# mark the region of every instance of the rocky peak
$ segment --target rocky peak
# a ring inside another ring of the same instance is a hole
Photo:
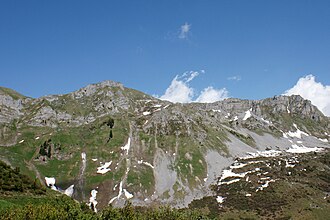
[[[107,80],[100,83],[92,84],[87,85],[87,86],[80,89],[72,93],[72,96],[77,99],[79,99],[85,96],[90,96],[96,93],[96,92],[100,92],[100,89],[109,88],[119,88],[120,90],[124,90],[124,88],[123,84],[116,82],[108,80]]]
[[[272,98],[265,99],[260,101],[261,105],[271,107],[271,113],[273,114],[284,113],[298,115],[303,118],[308,118],[313,120],[318,121],[322,120],[325,116],[313,105],[312,104],[310,100],[307,100],[303,98],[299,95],[293,95],[291,96],[275,96]]]

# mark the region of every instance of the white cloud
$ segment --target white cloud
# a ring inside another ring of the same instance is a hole
[[[191,72],[187,72],[180,76],[177,75],[172,81],[169,87],[166,89],[165,94],[160,97],[160,99],[170,101],[175,103],[177,102],[181,103],[198,102],[208,103],[217,101],[222,100],[228,97],[228,92],[225,88],[221,89],[216,89],[210,86],[204,89],[195,100],[195,93],[193,88],[188,84],[199,75],[199,72],[193,71],[189,71]],[[203,73],[205,71],[200,71]]]
[[[206,103],[210,103],[225,99],[226,98],[228,98],[228,92],[226,88],[219,89],[215,89],[211,86],[204,89],[196,100],[196,102]]]
[[[165,94],[160,97],[160,99],[169,101],[173,102],[177,102],[184,103],[191,102],[194,95],[194,92],[192,88],[188,86],[187,81],[188,80],[180,80],[178,74],[172,81],[169,87],[166,89]]]
[[[188,36],[188,34],[191,28],[191,25],[187,23],[185,23],[185,24],[181,26],[180,31],[179,38],[182,39],[186,39]]]
[[[306,99],[309,99],[312,103],[314,105],[322,112],[327,116],[330,116],[330,86],[328,85],[323,85],[322,83],[318,82],[315,81],[315,77],[312,75],[307,75],[307,76],[300,78],[295,86],[285,92],[284,95],[299,95]]]
[[[241,76],[231,76],[226,78],[228,79],[226,80],[240,81],[241,80]]]

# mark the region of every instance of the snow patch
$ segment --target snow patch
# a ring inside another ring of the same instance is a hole
[[[236,164],[238,163],[234,163],[234,165],[232,165],[231,164],[230,169],[236,169],[241,168],[249,164],[240,163]]]
[[[313,147],[309,148],[311,147],[299,146],[295,144],[294,145],[293,143],[292,148],[288,149],[287,152],[292,153],[305,153],[314,152],[318,152],[323,150],[323,148]]]
[[[39,136],[34,139],[37,140],[41,138]]]
[[[81,155],[82,160],[85,161],[86,161],[86,153],[84,152],[82,152]]]
[[[250,152],[246,153],[249,155],[241,158],[243,159],[246,159],[260,157],[275,157],[281,154],[282,153],[281,151],[273,150],[267,150],[269,151],[264,151]]]
[[[112,161],[108,162],[107,162],[103,165],[97,168],[97,173],[102,174],[104,174],[111,170],[109,167],[112,163]]]
[[[270,124],[272,123],[268,120],[263,119],[265,118],[261,118],[262,121],[268,124]]]
[[[327,139],[323,139],[319,138],[317,139],[325,143],[328,143],[328,140]]]
[[[129,199],[133,198],[133,194],[129,193],[126,189],[123,189],[125,197],[128,199]]]
[[[119,185],[119,191],[117,196],[113,198],[109,201],[109,204],[111,204],[114,200],[119,199],[122,194],[123,188],[122,189],[123,182],[121,181]]]
[[[212,109],[213,112],[216,112],[221,113],[221,110]]]
[[[221,180],[223,180],[229,177],[239,177],[241,178],[245,176],[247,174],[243,173],[238,174],[233,172],[232,172],[231,168],[230,170],[223,170],[222,175],[220,179]]]
[[[154,166],[148,162],[144,162],[143,160],[138,160],[138,164],[144,164],[154,169]]]
[[[55,186],[55,183],[56,181],[54,177],[45,177],[46,184],[49,188],[50,185],[50,187]]]
[[[70,197],[72,197],[74,190],[74,185],[72,185],[68,187],[64,192],[64,194]]]
[[[284,137],[286,136],[284,135],[289,136],[293,138],[295,137],[301,139],[301,135],[309,136],[310,135],[302,131],[298,128],[296,124],[293,124],[293,126],[297,129],[295,130],[297,131],[293,132],[290,131],[284,134],[283,132],[283,137]]]
[[[97,212],[96,206],[98,203],[96,199],[96,198],[98,191],[95,189],[94,188],[91,192],[91,196],[89,201],[90,201],[89,205],[92,209],[93,206],[94,211]]]
[[[221,196],[217,196],[216,201],[221,204],[222,203],[223,203],[225,198]]]
[[[127,151],[126,154],[128,154],[130,148],[131,140],[129,136],[127,144],[125,146],[121,147],[122,150],[126,150]]]
[[[96,162],[98,159],[92,159],[92,161]]]
[[[256,192],[260,190],[262,190],[268,187],[269,185],[269,183],[274,182],[276,181],[274,180],[269,180],[267,181],[256,190]]]
[[[252,108],[250,109],[249,110],[245,112],[245,117],[244,115],[243,121],[244,121],[251,117],[252,115],[251,114]]]
[[[19,140],[19,143],[23,143],[24,141],[25,140],[21,140],[20,142]]]
[[[150,115],[152,113],[148,111],[141,113],[145,116]]]
[[[227,185],[240,181],[240,179],[234,179],[232,180],[231,180],[227,182],[224,182],[220,185],[226,184]]]
[[[287,106],[287,113],[290,114],[289,106]]]

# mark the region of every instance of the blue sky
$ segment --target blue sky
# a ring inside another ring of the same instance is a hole
[[[200,74],[189,82],[189,87],[194,89],[194,94],[198,94],[206,88],[225,89],[230,97],[253,99],[259,99],[281,94],[294,86],[301,77],[311,74],[323,85],[330,85],[330,1],[284,0],[269,1],[263,0],[191,1],[122,1],[82,1],[51,1],[33,0],[29,1],[1,0],[0,8],[0,85],[14,89],[27,96],[38,97],[43,95],[68,93],[87,85],[105,80],[121,81],[126,87],[137,89],[152,95],[156,94],[162,96],[175,77],[188,71],[196,71]]]

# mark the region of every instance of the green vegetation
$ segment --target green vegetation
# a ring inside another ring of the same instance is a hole
[[[14,99],[16,100],[26,98],[26,97],[19,93],[11,89],[3,87],[0,87],[0,93],[2,93],[10,96]]]
[[[45,188],[43,188],[38,179],[31,180],[29,177],[25,175],[20,173],[20,168],[18,167],[14,168],[16,169],[11,169],[8,165],[1,161],[0,162],[0,177],[1,175],[0,184],[0,194],[7,195],[11,195],[16,193],[31,194],[45,194]]]
[[[147,195],[152,195],[154,191],[154,187],[155,183],[154,180],[153,171],[151,167],[143,165],[139,165],[142,166],[139,170],[135,169],[131,169],[129,173],[128,172],[127,183],[128,185],[130,190],[134,192],[141,191],[141,187],[143,192],[147,191]]]

